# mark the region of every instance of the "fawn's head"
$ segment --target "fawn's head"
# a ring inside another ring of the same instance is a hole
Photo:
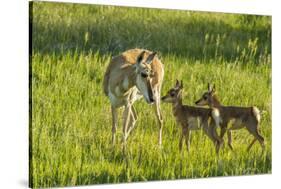
[[[161,100],[164,102],[171,103],[178,102],[176,101],[181,100],[183,86],[183,82],[181,81],[180,83],[177,79],[176,82],[175,86],[168,91],[166,95],[161,98]]]
[[[154,76],[154,72],[151,65],[156,54],[156,52],[154,52],[150,54],[145,58],[144,59],[145,51],[142,51],[138,57],[137,58],[135,66],[136,68],[136,86],[138,89],[143,95],[147,103],[153,103],[155,99],[154,96],[152,86],[152,79]]]
[[[213,104],[214,97],[215,93],[215,86],[214,84],[212,88],[210,85],[210,83],[208,83],[208,91],[204,92],[201,98],[195,102],[196,105],[203,106],[207,105],[212,106]]]

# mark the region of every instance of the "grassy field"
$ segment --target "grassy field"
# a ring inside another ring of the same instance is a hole
[[[241,175],[271,173],[271,136],[272,132],[271,121],[271,17],[215,13],[118,7],[35,2],[31,8],[32,34],[30,73],[30,124],[30,186],[37,187],[63,186],[142,181]],[[151,107],[142,100],[135,104],[139,118],[136,128],[128,139],[126,155],[122,153],[121,142],[121,110],[117,135],[118,142],[114,149],[111,145],[111,117],[109,100],[102,92],[103,75],[111,57],[131,48],[136,47],[158,51],[165,66],[165,74],[162,95],[173,85],[176,79],[182,79],[184,83],[184,104],[193,104],[207,88],[207,82],[215,83],[219,97],[225,105],[257,106],[262,111],[261,132],[266,141],[266,151],[261,155],[261,148],[257,142],[249,153],[245,150],[253,137],[244,129],[233,132],[233,140],[234,152],[225,146],[217,158],[212,142],[200,131],[193,132],[190,152],[179,153],[178,142],[180,130],[173,117],[170,104],[162,104],[162,112],[164,117],[163,140],[162,149],[157,144],[158,127]]]

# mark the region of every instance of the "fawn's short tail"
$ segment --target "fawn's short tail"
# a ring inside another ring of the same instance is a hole
[[[256,119],[259,124],[261,118],[260,111],[257,107],[253,106],[255,107],[252,107],[252,112]]]

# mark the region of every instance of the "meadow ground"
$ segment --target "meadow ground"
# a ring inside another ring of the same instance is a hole
[[[141,181],[240,175],[271,173],[271,136],[272,132],[271,121],[271,17],[200,12],[101,6],[35,2],[31,7],[31,31],[32,35],[30,61],[30,166],[31,186],[36,187],[62,186]],[[165,76],[163,84],[162,95],[173,85],[176,79],[182,79],[184,83],[183,99],[185,104],[193,104],[206,89],[208,82],[215,83],[219,97],[225,105],[257,106],[262,112],[260,130],[266,141],[266,152],[262,154],[257,142],[249,153],[245,150],[253,137],[244,129],[233,132],[234,153],[226,146],[217,158],[212,142],[200,131],[193,132],[190,152],[179,153],[178,144],[180,130],[173,117],[170,104],[161,104],[164,121],[162,149],[157,144],[158,127],[152,108],[142,100],[135,104],[139,119],[135,129],[128,139],[126,155],[122,154],[121,141],[121,111],[119,112],[118,141],[114,149],[111,145],[111,117],[109,100],[102,92],[103,75],[111,57],[131,48],[137,47],[158,51],[165,66]]]

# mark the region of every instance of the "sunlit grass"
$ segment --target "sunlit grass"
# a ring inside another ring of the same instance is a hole
[[[271,77],[270,30],[271,22],[268,17],[256,18],[254,25],[250,18],[232,14],[224,15],[220,14],[140,9],[133,9],[65,4],[35,3],[33,17],[33,47],[31,68],[32,126],[32,174],[34,187],[41,187],[111,183],[205,177],[271,173]],[[225,147],[217,158],[212,142],[201,131],[193,132],[190,152],[179,153],[178,146],[180,130],[174,119],[170,104],[161,104],[164,119],[163,140],[162,149],[157,144],[158,126],[152,108],[142,100],[135,103],[139,118],[135,129],[128,139],[126,155],[122,153],[121,136],[121,124],[122,112],[120,111],[116,147],[112,148],[110,141],[111,137],[111,117],[109,100],[102,92],[103,75],[111,57],[127,49],[136,47],[147,48],[160,52],[165,68],[165,75],[162,92],[163,95],[174,83],[176,79],[182,79],[184,83],[183,99],[185,104],[193,104],[206,89],[208,82],[215,83],[220,100],[226,105],[256,106],[263,112],[260,130],[266,141],[266,151],[262,155],[259,143],[255,144],[250,152],[245,151],[253,137],[244,129],[233,132],[234,153]],[[117,24],[123,22],[122,27]]]

